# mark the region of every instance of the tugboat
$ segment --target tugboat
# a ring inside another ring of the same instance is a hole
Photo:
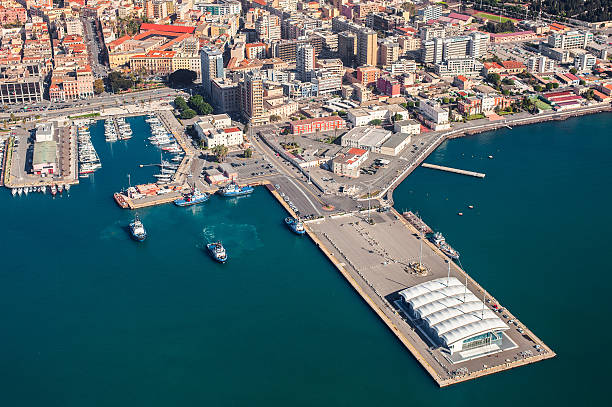
[[[207,248],[213,259],[220,263],[225,263],[227,259],[227,255],[225,249],[221,243],[222,242],[213,242],[215,243],[211,243],[207,244]]]
[[[184,196],[183,198],[176,199],[174,202],[175,205],[182,207],[189,206],[201,203],[206,201],[209,199],[210,195],[206,193],[202,193],[198,188],[194,188],[193,192]]]
[[[143,225],[138,216],[137,214],[134,220],[134,221],[129,224],[130,232],[133,239],[140,242],[146,239],[147,235],[147,233]]]
[[[446,241],[444,237],[440,232],[436,232],[431,239],[434,244],[446,255],[452,259],[456,261],[459,257],[459,253],[449,245]]]
[[[222,188],[219,192],[220,195],[226,197],[234,197],[238,196],[247,195],[253,192],[254,188],[250,186],[245,186],[241,187],[234,183],[232,183]]]
[[[286,217],[284,220],[285,224],[295,233],[299,235],[303,235],[305,233],[305,229],[302,221],[298,219],[296,219],[292,217]]]

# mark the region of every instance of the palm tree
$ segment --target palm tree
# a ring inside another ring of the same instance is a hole
[[[223,162],[226,157],[228,153],[228,147],[224,145],[219,145],[214,147],[212,151],[213,153],[216,157],[218,162]]]

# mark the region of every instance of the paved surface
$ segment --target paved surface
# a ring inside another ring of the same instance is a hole
[[[430,270],[425,277],[415,273],[406,265],[411,261],[418,261],[421,248],[421,242],[415,229],[411,229],[395,212],[377,213],[371,215],[374,225],[367,224],[368,214],[352,214],[308,222],[308,228],[337,262],[339,267],[344,269],[391,322],[397,331],[397,335],[408,341],[408,347],[441,386],[529,363],[554,356],[554,352],[549,349],[507,310],[499,315],[506,322],[516,320],[518,325],[510,324],[511,329],[505,332],[518,347],[513,349],[458,363],[452,363],[445,352],[422,336],[394,303],[398,298],[398,291],[433,279],[447,276],[448,264],[445,257],[429,242],[424,241],[422,247],[423,253],[422,262]],[[468,276],[468,288],[479,297],[483,297],[482,288]],[[465,282],[465,275],[459,267],[452,264],[451,275]],[[490,306],[498,301],[485,292],[486,298],[491,301]],[[536,350],[535,345],[540,345],[542,352]],[[519,327],[525,331],[524,335],[518,332]]]

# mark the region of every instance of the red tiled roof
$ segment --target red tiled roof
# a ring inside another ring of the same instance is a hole
[[[225,128],[224,131],[226,133],[228,133],[240,131],[241,130],[237,127],[233,127],[229,128]]]
[[[185,26],[169,25],[157,24],[147,23],[143,23],[140,28],[141,32],[144,31],[153,30],[169,32],[180,33],[186,33],[191,34],[195,31],[195,27]]]
[[[363,149],[355,148],[351,148],[348,150],[348,154],[356,155],[360,155],[360,156],[366,153],[367,153],[367,151]]]
[[[457,13],[451,12],[448,16],[449,18],[454,19],[458,19],[463,21],[467,21],[471,18],[472,18],[471,16]]]
[[[507,60],[509,61],[502,61],[502,66],[507,69],[521,69],[525,68],[525,65],[522,63],[518,61]]]

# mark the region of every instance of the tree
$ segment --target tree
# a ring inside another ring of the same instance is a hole
[[[583,86],[586,85],[586,81],[581,79],[579,83],[582,87]]]
[[[177,108],[182,111],[187,109],[188,107],[187,103],[183,97],[179,96],[175,98],[174,103],[176,107]]]
[[[443,100],[443,104],[447,104],[449,103],[449,99],[448,97],[444,97]]]
[[[502,82],[503,83],[507,85],[510,85],[511,86],[515,84],[513,80],[509,78],[504,78]]]
[[[553,84],[553,88],[556,89],[559,87],[559,83],[555,82]]]
[[[553,84],[554,83],[550,82],[546,84],[546,89],[548,90],[552,90],[553,88]]]
[[[97,96],[98,95],[104,92],[105,86],[104,88],[104,83],[102,79],[96,79],[94,82],[94,92]]]
[[[270,117],[270,121],[272,122],[276,122],[280,120],[281,118],[280,116],[276,115],[271,115]]]
[[[574,74],[574,76],[577,72],[577,69],[573,67],[573,68],[570,69],[570,73]]]
[[[251,158],[253,153],[253,150],[251,148],[247,148],[244,152],[244,157],[247,158]]]
[[[193,109],[187,108],[181,112],[181,118],[184,119],[190,119],[196,116],[198,114]]]
[[[15,122],[16,121],[16,117],[14,113],[11,113],[10,116],[10,120],[11,122]]]
[[[488,82],[493,84],[497,86],[500,83],[501,79],[500,75],[496,73],[489,73],[486,78]]]
[[[211,114],[213,110],[211,105],[204,101],[204,98],[200,95],[195,95],[189,98],[188,104],[191,108],[195,110],[198,114],[202,115],[206,115]]]
[[[228,147],[224,145],[217,145],[212,149],[212,153],[214,154],[217,159],[218,162],[223,162],[226,157],[228,153]]]
[[[416,103],[412,101],[408,101],[407,103],[407,107],[412,108],[414,108],[415,104]]]
[[[124,76],[119,72],[113,72],[109,73],[108,77],[109,83],[112,91],[115,93],[119,91],[130,89],[134,86],[134,80],[130,77]]]
[[[382,121],[383,120],[378,119],[374,119],[369,122],[370,125],[376,126],[381,125]]]
[[[403,117],[400,113],[396,113],[396,114],[392,116],[392,118],[393,122],[400,121],[401,121]]]
[[[171,73],[168,78],[168,82],[171,87],[186,87],[191,86],[197,77],[197,73],[191,70],[185,69],[180,69]]]
[[[536,92],[541,92],[543,89],[541,85],[536,85],[535,84],[534,89]]]

